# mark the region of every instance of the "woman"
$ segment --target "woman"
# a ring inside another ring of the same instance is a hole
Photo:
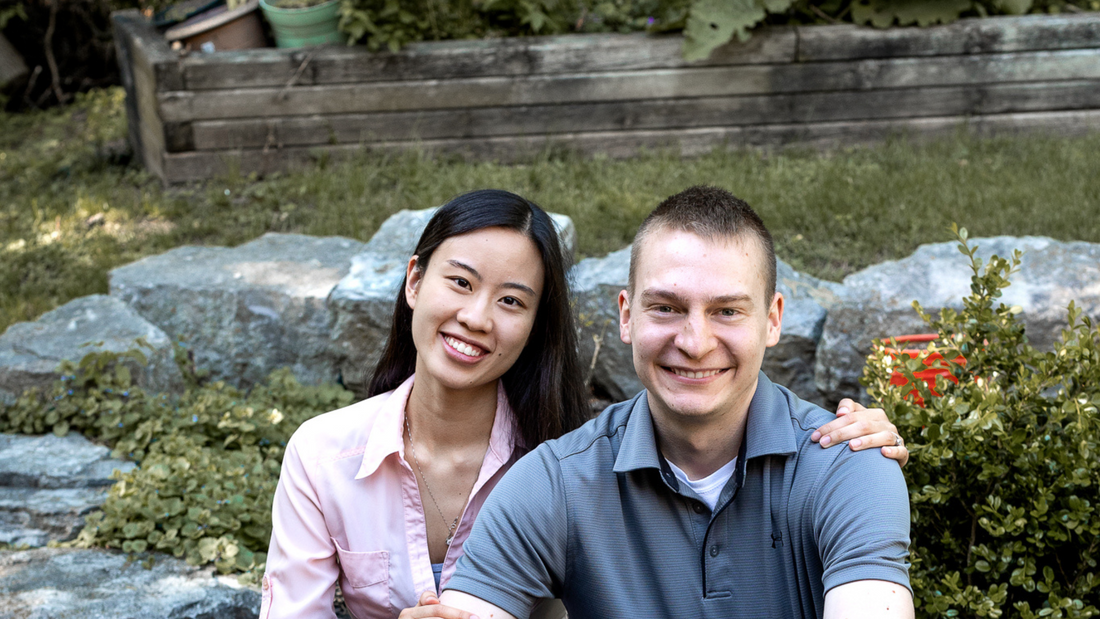
[[[331,617],[334,588],[338,579],[349,609],[358,617],[395,617],[403,609],[425,604],[406,616],[436,616],[454,611],[436,606],[434,596],[449,579],[480,506],[509,466],[535,445],[575,428],[588,417],[566,282],[566,265],[552,220],[533,203],[503,190],[481,190],[462,195],[441,208],[428,224],[407,267],[405,282],[398,294],[389,340],[374,375],[367,400],[305,422],[288,444],[273,508],[273,534],[263,586],[261,617]],[[867,447],[894,429],[881,413],[861,416],[866,425],[840,423],[830,430],[833,441],[846,440],[845,431],[866,434]]]

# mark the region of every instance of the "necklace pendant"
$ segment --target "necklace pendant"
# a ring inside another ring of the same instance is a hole
[[[449,547],[453,541],[454,535],[452,532],[445,540],[445,544]]]

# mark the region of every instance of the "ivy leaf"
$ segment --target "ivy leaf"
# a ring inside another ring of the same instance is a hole
[[[736,35],[742,42],[749,38],[748,29],[754,26],[764,19],[766,13],[762,5],[755,0],[697,0],[692,6],[684,33],[685,39],[683,47],[684,58],[689,61],[705,59],[716,48],[728,42]]]

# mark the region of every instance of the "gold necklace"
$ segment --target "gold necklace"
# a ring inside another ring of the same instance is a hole
[[[418,471],[425,484],[432,502],[448,530],[449,534],[444,543],[449,547],[454,537],[459,518],[456,517],[452,522],[448,524],[447,520],[438,504],[431,487],[419,463],[415,450],[415,445],[408,419],[407,413],[405,416],[405,426],[408,433],[411,452]]]

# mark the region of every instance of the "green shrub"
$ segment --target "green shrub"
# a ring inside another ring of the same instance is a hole
[[[136,460],[138,467],[127,473],[117,473],[102,510],[89,515],[75,545],[116,548],[135,553],[156,550],[170,553],[195,565],[213,563],[222,573],[243,572],[242,581],[253,581],[262,571],[271,531],[271,504],[286,442],[301,423],[318,414],[348,405],[353,395],[337,385],[301,386],[286,369],[273,372],[264,383],[246,393],[220,382],[201,384],[201,377],[186,365],[186,354],[176,355],[191,385],[181,396],[150,394],[133,384],[128,363],[145,363],[144,353],[135,349],[126,353],[96,353],[85,356],[78,364],[63,362],[61,378],[48,392],[28,391],[13,405],[0,408],[0,431],[34,434],[50,431],[62,436],[72,429],[113,448],[112,456]]]
[[[574,32],[684,31],[684,57],[690,60],[706,58],[714,49],[734,39],[746,41],[752,29],[764,23],[834,23],[842,21],[881,28],[893,26],[928,25],[952,22],[964,16],[1017,15],[1032,12],[1058,12],[1072,4],[1071,10],[1100,10],[1100,0],[575,0],[342,0],[341,27],[351,42],[364,42],[373,49],[389,48],[394,50],[414,41],[488,37],[560,34]]]
[[[1020,307],[1008,307],[997,301],[1021,259],[1017,251],[1010,260],[994,256],[984,265],[967,243],[965,228],[958,232],[961,251],[973,261],[972,292],[961,311],[945,309],[934,319],[915,303],[918,312],[940,336],[938,351],[947,359],[965,357],[965,364],[944,361],[937,366],[948,368],[959,384],[937,377],[934,397],[927,385],[914,379],[913,372],[923,367],[921,358],[896,362],[879,341],[869,359],[864,379],[871,396],[887,411],[903,433],[913,457],[906,469],[912,507],[912,579],[919,616],[1030,617],[1093,617],[1100,614],[1100,572],[1096,569],[1100,550],[1100,469],[1100,330],[1071,303],[1068,310],[1069,325],[1052,352],[1041,352],[1030,346],[1017,316]],[[894,368],[916,385],[927,406],[917,406],[905,388],[888,384]]]

